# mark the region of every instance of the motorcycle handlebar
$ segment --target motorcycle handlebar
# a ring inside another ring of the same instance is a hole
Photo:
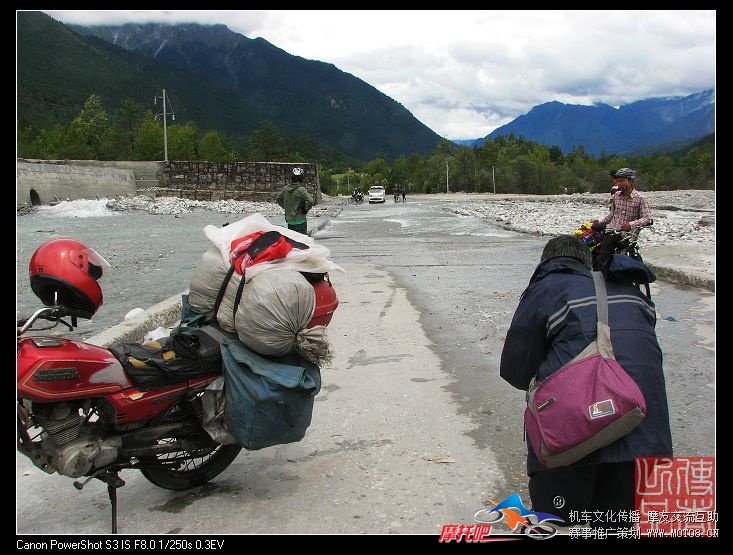
[[[69,314],[63,306],[54,306],[52,307],[44,307],[37,310],[28,318],[24,320],[18,320],[17,325],[17,334],[19,336],[29,330],[35,321],[42,319],[66,325],[70,330],[74,330],[74,326],[61,319]],[[72,316],[72,323],[75,324],[75,318]]]

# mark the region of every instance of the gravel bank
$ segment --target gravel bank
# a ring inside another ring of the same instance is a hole
[[[639,242],[645,261],[660,277],[715,291],[715,190],[644,191],[652,206],[655,225],[642,231]],[[457,214],[491,219],[504,228],[524,233],[550,236],[572,232],[583,222],[602,217],[607,213],[609,195],[588,193],[568,195],[507,195],[453,193],[455,194],[408,195],[408,201],[439,200],[444,203],[444,209]],[[283,217],[283,209],[272,203],[234,201],[230,200],[215,202],[162,197],[137,196],[131,199],[110,200],[107,207],[113,210],[141,210],[153,214],[179,214],[199,209],[234,214],[259,212],[268,217]],[[314,207],[309,214],[309,220],[323,224],[339,213],[346,201],[346,197],[329,197],[324,194],[322,203]]]
[[[661,277],[715,291],[715,191],[698,190],[644,192],[652,205],[654,225],[641,232],[639,242],[641,251],[647,264]],[[444,209],[457,214],[492,219],[504,228],[525,233],[550,236],[573,232],[583,222],[600,218],[607,214],[609,196],[605,194],[554,195],[550,196],[470,194],[437,194],[445,203]],[[428,198],[435,199],[436,195],[425,196],[413,195],[412,200]]]

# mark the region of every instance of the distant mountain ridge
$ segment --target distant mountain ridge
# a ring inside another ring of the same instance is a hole
[[[90,94],[100,94],[107,109],[116,108],[123,99],[131,98],[144,106],[151,106],[153,97],[165,88],[175,107],[177,124],[193,121],[203,130],[214,130],[246,136],[267,119],[273,121],[281,132],[299,134],[365,162],[381,152],[393,159],[403,154],[428,154],[437,146],[441,137],[416,119],[406,108],[365,82],[329,64],[293,56],[260,38],[251,39],[231,31],[224,25],[164,25],[156,24],[88,27],[66,26],[38,11],[17,12],[17,115],[18,123],[50,128],[55,122],[67,123],[77,114]],[[510,133],[551,146],[557,145],[565,152],[581,144],[588,154],[654,152],[666,145],[683,145],[715,131],[715,93],[712,89],[684,97],[645,99],[616,109],[608,105],[582,106],[551,102],[539,106],[481,139],[454,142],[470,146]]]
[[[605,104],[590,106],[564,104],[556,101],[545,103],[533,108],[526,114],[495,130],[484,138],[466,142],[471,145],[483,143],[487,138],[492,139],[512,133],[518,136],[550,146],[556,145],[566,152],[581,144],[588,154],[597,155],[603,153],[628,153],[654,145],[692,141],[715,131],[715,91],[710,89],[683,97],[651,98],[624,105],[617,109]]]
[[[71,26],[80,34],[97,37],[125,49],[192,73],[205,80],[232,91],[258,109],[263,119],[270,119],[280,128],[311,135],[324,143],[363,160],[370,160],[380,151],[393,158],[414,152],[425,154],[437,146],[441,137],[416,119],[406,108],[370,85],[330,64],[294,56],[260,38],[251,39],[231,31],[224,25],[203,26],[199,25],[126,24],[119,26]]]

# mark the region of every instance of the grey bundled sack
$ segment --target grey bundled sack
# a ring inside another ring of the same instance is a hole
[[[223,260],[218,249],[212,247],[201,256],[193,272],[188,299],[190,309],[203,316],[201,323],[217,323],[222,330],[232,333],[238,333],[240,340],[253,350],[261,354],[279,356],[284,355],[294,348],[304,357],[316,364],[328,364],[333,356],[325,326],[318,325],[306,328],[313,317],[316,305],[315,287],[297,270],[271,269],[256,275],[245,285],[244,278]]]
[[[200,257],[193,271],[189,289],[189,305],[196,312],[204,315],[204,321],[208,322],[213,321],[215,316],[214,311],[215,304],[221,285],[224,280],[229,269],[229,265],[224,261],[218,248],[212,246]],[[229,313],[231,316],[232,310],[230,305]]]
[[[283,356],[294,348],[298,349],[300,343],[307,343],[310,335],[318,334],[323,335],[321,330],[312,331],[305,328],[313,316],[316,301],[313,287],[300,272],[288,270],[269,270],[256,276],[244,287],[236,312],[235,328],[240,340],[251,349],[262,355]]]
[[[243,276],[233,271],[231,265],[224,261],[219,250],[215,247],[210,247],[200,258],[193,272],[190,285],[189,304],[194,311],[204,315],[204,322],[217,322],[221,328],[228,332],[235,332],[234,316],[238,290]]]

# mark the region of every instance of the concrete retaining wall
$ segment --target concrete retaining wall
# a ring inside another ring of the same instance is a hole
[[[118,196],[134,196],[138,189],[138,181],[151,174],[155,176],[156,184],[160,166],[158,162],[51,160],[38,160],[18,159],[16,167],[16,184],[17,204],[27,204],[34,205],[49,204],[58,200],[73,199],[114,198]]]
[[[84,341],[105,348],[115,344],[124,343],[142,343],[145,334],[160,327],[169,328],[175,326],[180,321],[181,309],[181,296],[188,291],[182,291],[181,293],[173,296],[149,308],[138,316],[131,318],[111,327]]]

